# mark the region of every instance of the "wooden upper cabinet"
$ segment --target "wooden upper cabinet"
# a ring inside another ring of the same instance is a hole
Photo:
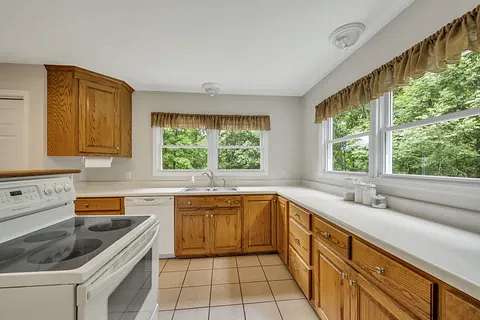
[[[282,197],[278,197],[277,200],[277,250],[282,261],[286,264],[288,264],[288,220],[289,222],[288,213],[288,201]]]
[[[457,294],[443,287],[440,292],[440,320],[480,320],[480,303],[477,301],[473,301],[473,299],[468,297],[463,297],[459,294]]]
[[[116,154],[120,153],[120,118],[118,90],[114,87],[107,86],[84,80],[79,80],[79,86],[79,151],[85,153],[95,153]]]
[[[270,195],[262,195],[258,196],[244,196],[244,211],[243,234],[243,250],[245,253],[258,252],[265,252],[274,251],[276,248],[276,215],[275,200],[276,196]]]
[[[71,66],[57,66],[47,65],[47,153],[50,156],[108,155],[123,157],[132,157],[131,127],[132,115],[132,105],[131,101],[133,89],[124,82],[80,68]]]

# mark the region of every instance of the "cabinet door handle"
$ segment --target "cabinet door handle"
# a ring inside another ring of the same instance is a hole
[[[357,281],[355,280],[350,280],[349,283],[351,287],[355,287],[357,283]]]
[[[344,281],[347,277],[347,274],[344,272],[341,273],[341,277]]]
[[[379,266],[375,266],[377,267],[374,267],[374,270],[377,274],[382,275],[385,273],[385,268]]]

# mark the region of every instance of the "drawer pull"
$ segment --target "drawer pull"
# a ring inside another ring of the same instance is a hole
[[[385,273],[385,269],[382,267],[376,266],[374,269],[374,270],[377,274],[382,275]]]
[[[301,244],[300,240],[296,238],[294,240],[299,246]]]
[[[299,220],[300,219],[300,215],[297,213],[295,213],[295,218],[296,216]]]
[[[187,201],[187,205],[191,205],[193,203],[191,201]]]
[[[321,234],[321,236],[326,239],[330,239],[331,238],[331,234],[329,232],[323,231],[319,233]]]

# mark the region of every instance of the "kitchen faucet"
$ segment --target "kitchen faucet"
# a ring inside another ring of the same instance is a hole
[[[209,179],[209,187],[213,189],[214,187],[215,189],[215,185],[214,174],[210,169],[205,172],[201,174],[204,175],[208,177]]]

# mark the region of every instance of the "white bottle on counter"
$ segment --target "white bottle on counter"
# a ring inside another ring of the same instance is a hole
[[[362,199],[362,203],[365,205],[371,206],[374,199],[376,195],[376,185],[374,184],[365,184],[363,190]]]
[[[363,185],[365,184],[358,180],[357,179],[354,183],[354,201],[357,203],[362,203],[363,197]]]

